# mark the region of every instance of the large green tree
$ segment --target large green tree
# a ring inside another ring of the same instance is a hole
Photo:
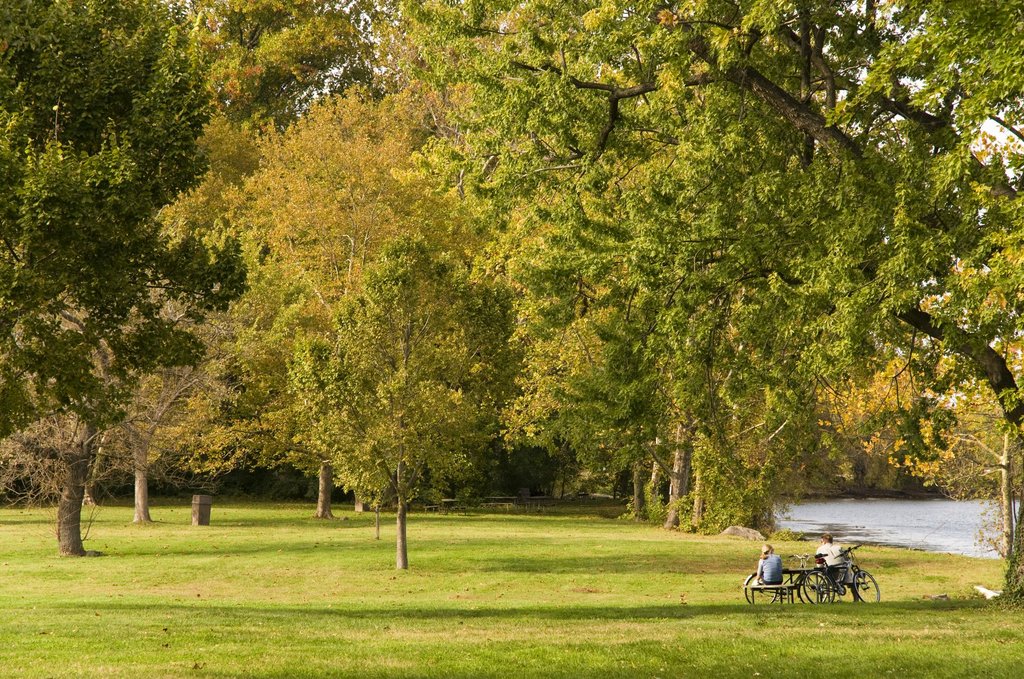
[[[376,101],[363,93],[323,99],[284,133],[266,133],[260,143],[261,167],[226,200],[225,218],[242,237],[250,264],[250,290],[234,307],[231,320],[234,327],[224,374],[242,388],[229,392],[205,437],[205,452],[228,462],[245,458],[259,464],[289,464],[321,476],[317,516],[330,518],[330,497],[335,481],[329,455],[299,441],[298,429],[304,406],[288,392],[286,365],[297,337],[333,335],[332,320],[343,300],[361,290],[364,267],[372,263],[384,241],[449,216],[448,204],[437,201],[431,186],[415,172],[415,153],[426,139],[424,106],[409,95],[387,97]]]
[[[197,360],[202,344],[177,321],[200,319],[205,311],[225,306],[245,282],[233,242],[205,243],[199,233],[163,231],[156,220],[157,211],[196,178],[203,165],[196,143],[209,110],[203,60],[180,13],[165,3],[153,1],[77,0],[73,2],[6,2],[0,16],[0,153],[0,331],[2,429],[6,434],[44,416],[60,417],[75,434],[60,453],[64,476],[58,507],[58,540],[61,554],[83,555],[80,516],[85,482],[99,430],[115,421],[136,377],[162,365],[182,365]]]
[[[706,0],[655,2],[530,0],[523,2],[407,3],[431,71],[443,81],[464,83],[471,93],[453,153],[464,169],[463,185],[507,204],[530,195],[524,233],[543,235],[545,247],[535,262],[547,274],[537,291],[570,300],[603,286],[618,305],[632,294],[660,295],[680,376],[689,362],[727,379],[706,382],[704,404],[722,403],[721,391],[770,387],[771,401],[804,413],[828,380],[892,347],[920,362],[944,354],[986,383],[999,401],[1007,427],[1019,436],[1024,402],[1003,348],[1019,333],[1024,284],[1020,272],[1024,218],[1016,184],[1021,169],[1024,66],[1017,2],[968,6],[952,0],[845,3]],[[1010,561],[1008,591],[1024,591],[1024,560]],[[701,423],[722,422],[713,412],[701,412]],[[775,440],[793,425],[785,416]]]

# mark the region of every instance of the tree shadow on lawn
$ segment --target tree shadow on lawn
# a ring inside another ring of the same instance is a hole
[[[216,505],[214,505],[211,514],[211,524],[209,528],[291,528],[298,530],[317,528],[326,530],[356,528],[368,528],[373,526],[373,515],[354,517],[340,517],[332,519],[316,519],[311,512],[306,516],[277,516],[273,515],[254,517],[248,514],[235,514],[231,512],[218,514]],[[181,520],[172,520],[156,518],[152,524],[176,527],[190,527],[190,509],[182,513],[185,518]],[[151,511],[155,516],[160,517],[158,509]]]
[[[313,516],[316,507],[309,507],[306,513],[280,514],[289,507],[233,505],[219,506],[214,502],[211,517],[211,526],[202,530],[225,528],[271,528],[290,527],[297,530],[315,528],[325,529],[372,528],[374,521],[372,514],[341,516],[330,520],[318,519]],[[82,526],[92,523],[101,528],[112,526],[133,528],[139,530],[166,528],[191,528],[191,505],[151,505],[150,510],[153,520],[146,523],[132,523],[132,505],[113,503],[105,503],[95,507],[83,508]],[[0,506],[0,526],[54,525],[56,521],[56,506],[38,506],[27,508]]]
[[[53,527],[56,522],[56,510],[32,510],[23,512],[8,509],[0,512],[0,527],[7,527],[14,528],[28,526],[44,526]],[[51,512],[49,514],[43,513],[47,511]]]
[[[424,621],[530,619],[577,621],[596,620],[678,620],[707,615],[721,616],[724,612],[737,612],[745,609],[741,606],[675,605],[623,606],[577,606],[505,607],[485,606],[434,608],[411,606],[391,606],[357,607],[342,605],[333,608],[298,606],[227,606],[173,603],[155,603],[147,606],[148,610],[158,614],[173,612],[189,617],[201,611],[207,621],[221,619],[221,623],[235,619],[246,621],[257,618],[280,621],[281,617],[294,618],[307,626],[313,616],[323,617],[325,621],[338,618],[367,621],[418,620]],[[123,611],[127,614],[138,613],[138,606],[111,602],[93,602],[77,606],[85,614],[93,615],[95,611]]]
[[[606,555],[584,556],[569,556],[564,553],[570,546],[564,545],[561,552],[548,555],[525,554],[521,555],[502,554],[472,557],[461,556],[457,561],[445,560],[444,554],[437,552],[417,555],[412,547],[413,569],[446,572],[465,572],[547,574],[582,574],[598,576],[605,575],[642,574],[700,576],[721,576],[734,578],[740,585],[753,569],[734,568],[731,564],[709,563],[702,557],[688,555],[684,553],[672,554],[633,555],[610,558]]]
[[[144,608],[154,614],[176,613],[189,618],[200,611],[207,621],[219,620],[221,625],[232,620],[247,621],[257,617],[280,622],[282,617],[295,618],[296,624],[309,625],[311,616],[322,617],[325,622],[338,618],[367,621],[412,620],[432,621],[468,620],[537,619],[555,621],[637,621],[682,620],[707,616],[733,615],[740,619],[770,614],[798,619],[820,620],[824,618],[843,620],[855,609],[855,617],[861,624],[877,619],[892,625],[894,615],[923,614],[928,616],[943,612],[976,612],[991,605],[984,601],[964,600],[944,602],[893,602],[870,605],[836,604],[818,606],[805,604],[750,606],[744,603],[686,605],[668,604],[638,606],[582,605],[571,603],[561,606],[463,606],[441,607],[406,606],[362,606],[341,604],[331,608],[310,606],[222,605],[151,602]],[[91,601],[62,606],[62,610],[78,608],[82,614],[94,615],[97,611],[124,612],[129,615],[139,615],[139,605],[110,601]]]
[[[356,552],[366,554],[368,558],[374,556],[375,550],[361,543],[338,542],[307,540],[301,542],[268,540],[260,543],[253,543],[250,538],[236,543],[231,536],[225,536],[222,542],[217,541],[219,536],[207,536],[204,543],[175,542],[171,546],[130,544],[123,552],[112,547],[105,553],[114,558],[143,557],[163,556],[168,557],[244,557],[262,554],[287,554],[297,556],[326,553],[335,554]],[[102,539],[96,539],[92,544],[103,543]]]

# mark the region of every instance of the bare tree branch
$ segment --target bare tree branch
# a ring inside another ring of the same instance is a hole
[[[1007,420],[1014,424],[1021,424],[1024,420],[1024,402],[1008,403],[1002,398],[1007,392],[1018,394],[1018,385],[1004,358],[984,341],[964,333],[963,337],[951,338],[950,347],[953,351],[970,359],[982,370],[990,386],[995,393],[1006,416]],[[937,324],[931,315],[917,306],[897,314],[898,318],[918,330],[935,339],[945,342],[949,339],[946,332]]]
[[[997,123],[1002,127],[1009,132],[1019,140],[1024,142],[1024,133],[1012,126],[1008,124],[1005,120],[998,116],[990,115],[990,119]]]

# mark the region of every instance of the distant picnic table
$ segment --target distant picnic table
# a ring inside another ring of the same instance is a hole
[[[501,509],[505,511],[510,511],[514,508],[517,498],[514,496],[487,496],[481,505],[482,507],[494,509]]]
[[[554,504],[558,502],[558,498],[547,496],[531,496],[524,494],[513,496],[486,496],[479,502],[456,498],[443,498],[437,501],[437,504],[424,504],[424,510],[428,512],[450,513],[454,511],[460,511],[464,513],[471,507],[478,507],[493,510],[501,510],[508,512],[518,509],[529,511],[535,511]]]
[[[464,510],[465,506],[459,499],[451,498],[444,498],[440,500],[440,511],[443,513],[448,513],[457,510]]]

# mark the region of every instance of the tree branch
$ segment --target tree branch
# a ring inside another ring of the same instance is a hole
[[[810,106],[800,102],[753,67],[744,65],[738,65],[725,68],[723,74],[727,80],[754,94],[799,130],[810,135],[817,141],[836,153],[844,153],[859,159],[864,155],[861,147],[840,129],[826,123],[824,117],[812,110]],[[714,69],[718,66],[710,47],[704,38],[696,34],[687,26],[683,24],[685,30],[691,31],[691,38],[687,45],[691,53]]]
[[[814,42],[810,57],[811,63],[821,75],[825,84],[826,96],[826,107],[834,110],[837,99],[837,83],[835,75],[824,59],[824,32],[819,29],[813,30]],[[777,33],[787,45],[795,50],[799,51],[801,46],[799,36],[784,24],[778,28]]]
[[[619,100],[634,98],[656,90],[658,86],[653,82],[646,82],[627,87],[622,87],[600,82],[582,80],[566,73],[564,69],[552,64],[541,66],[535,66],[517,61],[512,61],[512,66],[533,72],[552,72],[567,78],[570,83],[578,89],[595,90],[607,93],[609,104],[609,113],[607,122],[599,135],[596,156],[603,152],[620,116],[619,109]]]
[[[1014,136],[1020,141],[1024,142],[1024,133],[1009,124],[999,116],[991,115],[989,117]]]
[[[943,329],[934,322],[934,317],[916,306],[897,314],[898,318],[916,329],[937,340],[947,343],[954,352],[971,360],[984,374],[990,386],[996,394],[1007,420],[1016,425],[1020,425],[1024,420],[1024,402],[1008,402],[1003,399],[1006,392],[1018,393],[1018,385],[1004,358],[985,342],[965,334],[964,338],[957,338],[947,342],[947,336]]]
[[[930,131],[936,131],[950,126],[949,120],[932,114],[922,109],[915,107],[903,98],[897,98],[881,97],[880,101],[886,109],[903,117],[908,120],[915,122],[925,127]]]

